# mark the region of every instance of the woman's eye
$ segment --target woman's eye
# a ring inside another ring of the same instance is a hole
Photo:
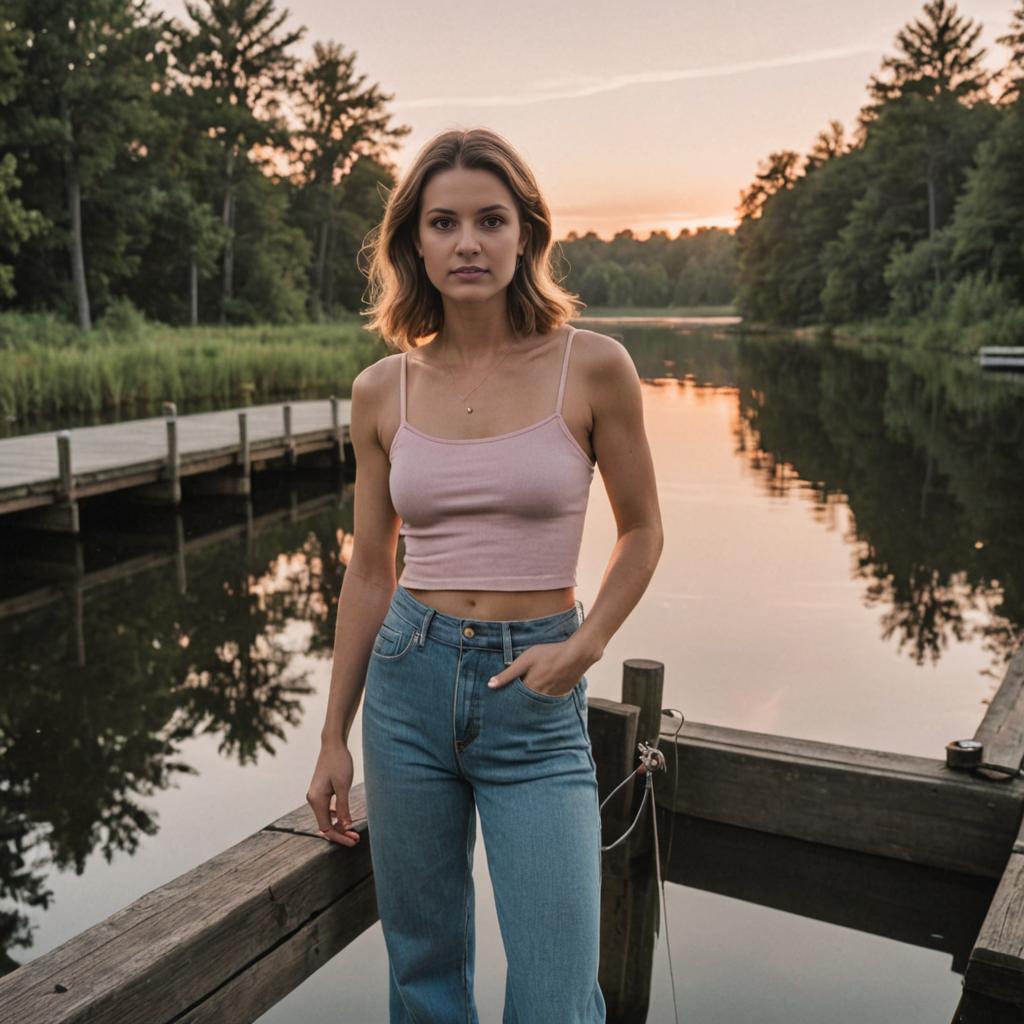
[[[502,217],[498,215],[492,215],[487,217],[484,222],[494,221],[498,222],[493,227],[497,227],[504,223],[504,221]],[[436,227],[440,226],[442,222],[449,222],[451,219],[447,217],[439,217],[434,219],[431,223],[432,226]]]

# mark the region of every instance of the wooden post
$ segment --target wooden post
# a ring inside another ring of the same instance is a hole
[[[603,802],[635,768],[638,721],[641,709],[634,705],[628,705],[598,697],[587,697],[588,713],[587,722],[593,756],[597,767],[599,803]],[[602,845],[611,845],[625,832],[631,820],[632,785],[626,783],[602,809]],[[623,843],[610,850],[603,851],[603,874],[607,877],[622,877],[629,873],[627,842]]]
[[[53,504],[20,512],[15,515],[14,522],[30,528],[77,535],[80,531],[79,509],[75,494],[75,488],[71,465],[71,445],[70,432],[66,429],[58,432],[56,436],[58,455],[58,483]]]
[[[176,404],[171,401],[164,401],[162,408],[166,419],[167,455],[163,478],[154,483],[141,485],[126,492],[128,499],[146,505],[180,505],[182,497],[180,474],[180,462],[177,433]]]
[[[601,951],[599,981],[609,1012],[609,1019],[644,1019],[640,1008],[648,1006],[651,971],[650,944],[646,937],[652,930],[650,916],[650,874],[641,872],[630,875],[628,840],[602,853],[601,904]],[[598,697],[587,697],[587,725],[597,772],[599,806],[636,766],[637,725],[641,708]],[[631,819],[629,814],[632,792],[627,784],[605,804],[601,814],[601,845],[611,845],[625,833]]]
[[[344,437],[344,432],[339,421],[339,413],[338,400],[336,396],[330,396],[332,434],[336,447],[336,461],[340,464],[345,463],[346,459]]]
[[[169,500],[176,505],[181,503],[180,465],[177,431],[176,406],[174,402],[165,402],[163,407],[166,418],[167,440],[168,451],[167,456],[167,475]]]
[[[51,511],[51,521],[57,529],[75,534],[80,533],[79,508],[74,491],[74,482],[71,464],[71,439],[70,430],[60,430],[57,436],[59,480],[59,501]]]
[[[251,480],[251,467],[250,448],[248,432],[247,412],[243,411],[238,413],[239,435],[239,463],[242,474],[246,480]]]
[[[294,468],[297,463],[297,457],[293,435],[292,426],[292,410],[291,403],[284,403],[283,408],[284,429],[285,437],[285,457],[286,465],[290,468]]]
[[[71,502],[74,497],[74,486],[71,468],[71,448],[70,431],[65,429],[58,432],[57,436],[58,458],[58,494],[61,502]]]
[[[637,728],[637,744],[641,741],[655,747],[659,743],[664,675],[664,663],[649,659],[628,659],[623,663],[622,702],[640,707]],[[628,847],[628,860],[644,859],[653,852],[652,827],[653,801],[649,800],[638,821],[633,834],[623,845]],[[639,775],[626,789],[632,789],[630,822],[636,814],[643,798],[645,779]],[[664,782],[665,772],[658,772],[653,781],[655,787]],[[632,763],[633,768],[639,763],[638,751],[634,745]]]

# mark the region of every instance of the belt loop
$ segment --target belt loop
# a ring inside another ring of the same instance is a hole
[[[577,613],[578,624],[582,624],[584,620],[584,613],[582,601],[577,598],[575,602]]]
[[[424,614],[419,633],[418,642],[418,646],[422,648],[429,629],[429,624],[436,610],[432,607]]]
[[[502,621],[503,659],[503,664],[507,666],[513,661],[512,648],[511,627],[508,621]]]

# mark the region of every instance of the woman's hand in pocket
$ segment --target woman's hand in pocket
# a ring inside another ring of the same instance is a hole
[[[507,666],[488,681],[488,687],[495,688],[509,684],[515,677],[520,677],[528,688],[550,696],[565,696],[578,684],[587,667],[578,650],[569,640],[538,644],[526,649]]]

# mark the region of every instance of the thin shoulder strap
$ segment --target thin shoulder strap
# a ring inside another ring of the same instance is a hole
[[[570,324],[568,337],[566,341],[556,406],[556,411],[560,416],[562,408],[563,399],[567,377],[567,373],[572,343],[576,328]]]
[[[406,382],[407,350],[403,350],[401,357],[400,382],[400,424],[406,422]]]

